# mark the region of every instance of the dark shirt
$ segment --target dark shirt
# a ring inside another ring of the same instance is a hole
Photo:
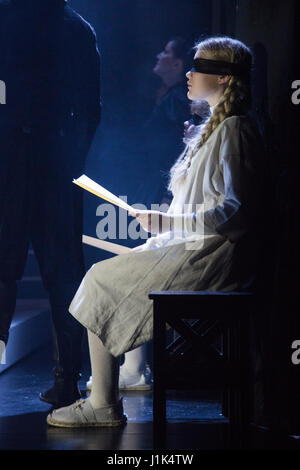
[[[0,28],[1,62],[0,79],[6,83],[6,104],[0,106],[0,126],[17,125],[33,127],[58,128],[71,126],[74,121],[81,122],[83,131],[88,131],[89,136],[92,136],[100,120],[101,114],[100,83],[100,57],[96,41],[96,35],[92,26],[66,4],[66,0],[1,0],[0,5]]]
[[[187,90],[186,83],[182,81],[169,88],[167,92],[160,100],[142,126],[141,131],[141,142],[140,146],[143,157],[143,163],[142,173],[147,176],[146,184],[142,183],[138,196],[141,199],[138,201],[150,205],[153,203],[159,203],[164,197],[169,198],[170,194],[166,189],[168,177],[168,173],[172,165],[178,157],[184,147],[183,139],[184,133],[184,122],[190,118],[190,102],[187,96]]]

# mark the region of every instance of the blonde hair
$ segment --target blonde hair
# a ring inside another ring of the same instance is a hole
[[[212,133],[225,118],[234,115],[238,115],[247,114],[251,106],[251,91],[250,74],[252,63],[252,53],[248,47],[240,41],[226,36],[220,37],[213,37],[197,42],[192,49],[197,50],[203,58],[238,63],[243,65],[249,69],[249,75],[241,77],[236,75],[232,75],[222,96],[219,102],[214,109],[212,114],[201,125],[197,126],[195,131],[192,137],[183,139],[183,141],[186,145],[183,151],[169,171],[169,180],[167,189],[174,194],[176,189],[185,179],[187,175],[191,160],[200,147],[205,143]]]

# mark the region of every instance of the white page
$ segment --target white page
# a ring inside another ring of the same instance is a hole
[[[127,253],[131,252],[131,248],[118,244],[110,242],[96,238],[84,235],[82,235],[82,239],[83,243],[102,249],[103,249],[112,253],[120,254]]]
[[[80,186],[83,185],[85,189],[89,190],[96,195],[105,199],[109,201],[130,212],[136,213],[137,209],[133,208],[124,201],[100,185],[84,174],[77,179],[73,179],[73,183],[74,183]]]

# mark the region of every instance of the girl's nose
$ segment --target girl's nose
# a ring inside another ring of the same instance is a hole
[[[186,74],[186,77],[189,78],[189,77],[191,74],[191,73],[189,70]]]

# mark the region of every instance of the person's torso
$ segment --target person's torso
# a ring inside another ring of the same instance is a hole
[[[235,152],[240,151],[240,141],[239,126],[241,122],[252,133],[251,122],[248,116],[231,116],[222,121],[192,158],[191,164],[186,178],[182,184],[176,188],[170,205],[167,211],[168,214],[180,214],[211,210],[224,201],[225,197],[224,179],[220,159],[220,147],[222,143],[222,132],[223,126],[229,126],[231,133],[231,147],[228,151]],[[177,235],[171,232],[166,232],[149,237],[146,242],[145,249],[153,248],[175,244],[190,240],[198,240],[221,236],[213,232],[211,232],[207,229],[204,233],[180,233]]]
[[[16,123],[37,124],[45,121],[50,122],[63,116],[68,116],[80,101],[80,70],[79,64],[80,44],[87,43],[86,32],[88,28],[88,24],[61,0],[61,6],[48,11],[20,8],[8,2],[0,3],[0,38],[2,46],[1,51],[1,79],[6,83],[6,103],[1,109],[0,124],[9,122]]]

